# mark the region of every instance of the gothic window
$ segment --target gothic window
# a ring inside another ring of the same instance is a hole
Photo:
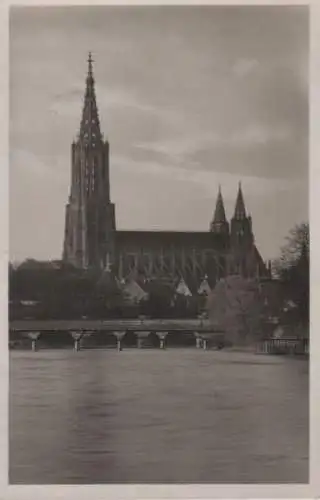
[[[85,167],[85,185],[86,191],[89,191],[89,178],[90,180],[89,171],[89,166],[88,162],[86,162]]]
[[[93,168],[91,179],[91,191],[93,192],[95,188],[95,172]]]
[[[93,160],[92,177],[92,191],[96,190],[95,189],[96,180],[97,172],[97,159],[95,156]]]

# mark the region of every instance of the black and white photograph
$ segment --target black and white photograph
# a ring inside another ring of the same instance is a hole
[[[310,483],[309,376],[309,7],[305,5],[111,5],[13,6],[9,10],[9,197],[8,328],[9,383],[8,412],[8,480],[10,485],[233,485],[301,485]]]

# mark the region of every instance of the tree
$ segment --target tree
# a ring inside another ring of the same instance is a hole
[[[270,313],[267,305],[263,291],[257,279],[244,279],[243,277],[234,275],[221,280],[218,282],[208,298],[207,307],[209,319],[216,325],[223,328],[226,334],[226,338],[233,343],[239,343],[244,344],[249,343],[260,338],[264,335],[265,326]]]
[[[89,310],[89,314],[98,317],[122,316],[126,303],[126,297],[124,292],[112,271],[104,271],[103,273],[98,275],[98,280],[93,277],[92,292],[88,298]]]
[[[283,277],[283,273],[295,266],[299,261],[302,253],[305,252],[309,258],[309,224],[305,222],[301,223],[296,225],[291,229],[286,237],[286,243],[281,249],[280,257],[273,262],[274,269],[278,277],[281,278]]]
[[[146,290],[148,294],[148,298],[140,303],[139,308],[140,315],[141,314],[153,317],[169,317],[172,313],[171,309],[172,309],[171,305],[173,298],[174,291],[172,285],[164,281],[158,280],[150,280],[146,286]]]
[[[289,322],[299,322],[303,324],[308,324],[309,320],[309,225],[305,222],[294,227],[289,233],[286,239],[287,243],[281,250],[280,258],[275,263],[275,269],[278,277],[284,283],[286,292],[286,300],[292,302],[294,306],[287,316]]]

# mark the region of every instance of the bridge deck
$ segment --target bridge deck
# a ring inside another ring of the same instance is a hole
[[[207,320],[191,319],[162,319],[152,319],[140,320],[136,319],[124,320],[91,320],[84,319],[80,320],[22,320],[10,321],[9,328],[11,332],[45,331],[49,332],[62,331],[122,331],[126,330],[135,331],[182,331],[222,333],[222,330],[215,327]]]

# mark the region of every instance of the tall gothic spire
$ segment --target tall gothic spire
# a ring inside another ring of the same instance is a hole
[[[105,269],[107,254],[113,265],[115,246],[114,234],[115,228],[115,207],[110,201],[109,150],[108,141],[104,141],[101,132],[95,94],[95,85],[93,73],[93,61],[89,52],[86,83],[81,122],[78,136],[71,148],[71,187],[69,201],[66,208],[66,223],[64,249],[64,260],[78,267],[83,268],[89,267],[99,269]]]
[[[214,214],[213,223],[224,223],[226,222],[226,218],[224,204],[221,191],[221,187],[219,184],[219,190],[216,205]]]
[[[86,85],[80,130],[80,139],[86,144],[94,147],[101,141],[102,137],[101,133],[95,93],[95,83],[93,73],[93,61],[91,53],[89,51],[88,64],[88,72],[86,80]]]
[[[243,197],[241,185],[241,182],[239,182],[238,192],[237,197],[235,208],[234,218],[239,220],[240,219],[245,219],[246,217],[246,211]]]

